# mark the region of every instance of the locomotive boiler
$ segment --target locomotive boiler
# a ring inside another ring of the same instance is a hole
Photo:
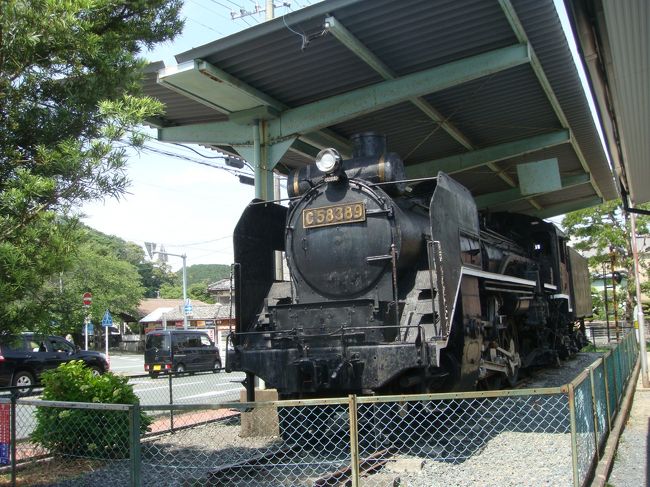
[[[247,387],[252,394],[252,376],[259,376],[283,398],[327,397],[351,394],[385,394],[469,390],[479,386],[494,387],[516,382],[520,369],[556,363],[584,345],[575,323],[592,311],[586,260],[567,246],[566,238],[554,225],[530,216],[505,213],[479,213],[469,190],[444,173],[425,181],[406,181],[402,159],[386,150],[385,137],[370,132],[353,137],[354,157],[344,161],[332,148],[320,152],[315,164],[292,172],[288,179],[289,207],[254,200],[243,213],[234,233],[236,330],[230,335],[226,369],[247,372]],[[284,251],[290,279],[275,280],[274,252]]]

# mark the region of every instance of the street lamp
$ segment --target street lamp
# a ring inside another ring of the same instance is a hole
[[[188,321],[186,309],[187,303],[187,287],[186,264],[186,254],[175,254],[164,251],[155,251],[156,245],[157,244],[149,242],[145,242],[145,246],[148,253],[151,259],[156,254],[161,255],[178,257],[182,258],[182,282],[183,304],[183,315],[184,329],[188,329]]]

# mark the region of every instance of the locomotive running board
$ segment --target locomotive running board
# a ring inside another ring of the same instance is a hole
[[[468,267],[462,267],[461,271],[461,275],[465,275],[474,276],[480,278],[493,280],[510,284],[534,288],[537,284],[536,281],[524,279],[506,275],[494,273],[490,272]]]

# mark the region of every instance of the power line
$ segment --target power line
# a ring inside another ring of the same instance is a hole
[[[247,171],[242,171],[225,166],[217,165],[213,164],[188,156],[156,148],[145,144],[142,148],[143,150],[155,153],[198,164],[203,165],[208,167],[225,171],[237,176],[243,175],[244,176],[249,176],[252,174]]]
[[[225,34],[207,25],[192,18],[188,17],[187,16],[187,20],[188,20],[203,27],[216,33],[222,36],[226,35]]]
[[[222,18],[226,20],[231,20],[226,17],[226,16],[215,10],[211,9],[195,0],[189,0],[193,3],[201,7],[209,12]]]

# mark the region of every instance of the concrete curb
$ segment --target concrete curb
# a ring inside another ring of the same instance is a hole
[[[607,442],[600,460],[597,465],[591,487],[604,487],[612,468],[619,441],[630,412],[637,383],[640,369],[640,360],[637,359],[633,373],[627,386],[621,407],[608,438]]]

